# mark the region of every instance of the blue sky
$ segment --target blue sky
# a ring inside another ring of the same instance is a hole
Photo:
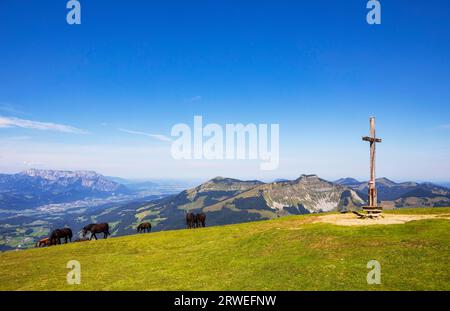
[[[417,1],[382,1],[382,25],[366,24],[366,0],[326,1],[119,1],[81,0],[82,25],[67,25],[65,1],[7,0],[0,3],[0,172],[16,172],[30,167],[64,169],[93,169],[105,174],[133,178],[208,178],[220,175],[241,178],[294,178],[303,173],[315,173],[327,179],[349,176],[368,179],[368,145],[360,140],[368,131],[368,116],[377,116],[378,135],[385,140],[378,148],[378,175],[398,180],[450,181],[450,4],[447,0]],[[205,123],[280,123],[280,165],[276,171],[260,171],[258,161],[174,161],[170,155],[170,143],[156,135],[170,136],[171,127],[177,123],[192,124],[194,115],[202,115]]]

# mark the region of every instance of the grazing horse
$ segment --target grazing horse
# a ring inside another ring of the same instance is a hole
[[[197,228],[201,227],[205,227],[206,216],[205,213],[202,212],[200,213],[195,216],[195,220],[196,226]]]
[[[82,231],[83,231],[83,236],[84,238],[89,231],[91,234],[90,240],[91,240],[93,236],[97,241],[97,237],[96,234],[99,233],[104,233],[104,238],[106,239],[108,235],[110,235],[109,231],[109,227],[108,223],[102,223],[98,224],[90,224],[84,227]]]
[[[196,220],[195,222],[196,217],[194,213],[193,213],[190,212],[186,214],[186,222],[187,226],[189,229],[194,228],[195,228],[195,226]]]
[[[50,246],[50,239],[51,238],[48,237],[44,238],[40,240],[36,243],[36,247]]]
[[[50,246],[51,245],[61,244],[61,238],[63,238],[65,239],[65,243],[71,242],[72,236],[72,230],[69,228],[64,228],[60,229],[56,229],[52,231],[49,238],[50,242]]]
[[[151,230],[151,223],[149,222],[145,222],[140,224],[137,226],[137,233],[145,232],[143,233],[147,232],[145,231],[150,232]]]

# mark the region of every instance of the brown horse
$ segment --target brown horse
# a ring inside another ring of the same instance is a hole
[[[200,213],[195,216],[195,220],[196,226],[197,228],[204,227],[205,227],[206,215],[206,214],[202,212]]]
[[[195,228],[195,226],[196,220],[195,222],[196,217],[194,213],[193,213],[190,212],[186,214],[186,222],[187,226],[189,229],[194,228]]]
[[[102,223],[98,224],[90,224],[86,226],[82,229],[83,233],[83,237],[86,237],[86,235],[89,231],[91,233],[91,237],[88,239],[90,240],[94,237],[97,241],[97,237],[96,234],[99,233],[104,233],[104,238],[106,239],[109,234],[110,236],[109,229],[109,224],[107,223]]]
[[[61,244],[61,238],[63,238],[65,239],[65,243],[71,242],[72,236],[72,230],[69,228],[64,228],[60,229],[56,229],[52,231],[49,238],[50,242],[50,246],[51,245]]]
[[[40,240],[36,243],[36,247],[50,246],[50,239],[51,238],[48,237],[44,238]]]
[[[152,227],[150,222],[146,222],[139,224],[137,227],[137,233],[145,232],[143,233],[147,232],[145,231],[149,232],[151,231],[151,227]]]

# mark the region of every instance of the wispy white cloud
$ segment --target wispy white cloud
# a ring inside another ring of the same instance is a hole
[[[60,124],[28,120],[12,117],[4,117],[0,116],[0,128],[7,128],[16,127],[30,129],[48,131],[54,131],[67,133],[84,134],[88,134],[88,132],[77,128],[72,126]]]
[[[156,139],[162,141],[167,142],[171,142],[172,140],[172,139],[164,135],[158,134],[154,134],[138,131],[131,130],[120,128],[117,130],[130,134],[139,135],[148,137]]]
[[[443,124],[439,126],[439,129],[450,129],[450,124]]]

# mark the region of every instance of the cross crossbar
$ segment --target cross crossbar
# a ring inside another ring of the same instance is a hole
[[[363,139],[361,140],[365,141],[374,142],[381,143],[382,141],[383,140],[379,138],[375,138],[366,136],[361,138]]]

